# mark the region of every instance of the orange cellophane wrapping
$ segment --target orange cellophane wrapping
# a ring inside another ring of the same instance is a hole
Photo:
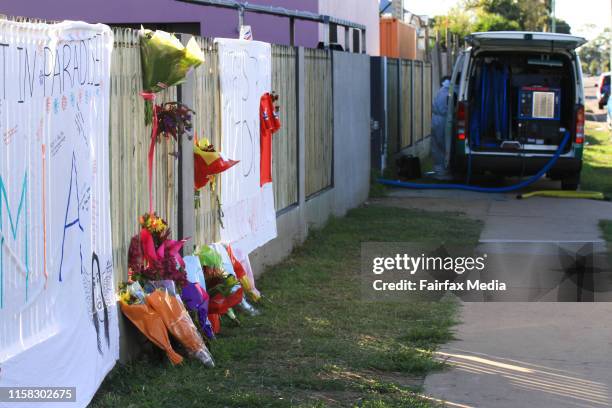
[[[130,305],[120,302],[120,306],[123,313],[151,342],[166,352],[167,356],[174,365],[180,364],[183,360],[182,356],[175,352],[170,343],[167,329],[160,315],[157,313],[146,304],[136,304]]]
[[[147,304],[157,312],[170,332],[189,352],[196,353],[205,347],[203,340],[183,304],[180,300],[164,291],[157,290],[145,297]]]

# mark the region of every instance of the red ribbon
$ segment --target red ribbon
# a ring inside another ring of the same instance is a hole
[[[151,92],[141,92],[140,96],[141,95],[145,101],[151,101],[153,114],[151,140],[148,155],[148,180],[149,202],[149,213],[152,214],[153,212],[152,185],[152,174],[154,155],[155,151],[155,147],[157,140],[158,122],[157,111],[155,105],[156,94]]]

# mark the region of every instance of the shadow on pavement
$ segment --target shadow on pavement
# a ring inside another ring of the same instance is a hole
[[[546,394],[549,399],[564,403],[573,402],[576,406],[585,407],[611,407],[612,403],[607,385],[605,384],[581,378],[569,370],[560,370],[515,360],[457,349],[451,349],[447,352],[434,352],[437,359],[468,375],[479,376],[493,376],[503,379],[507,386],[513,388],[518,393],[532,392]]]

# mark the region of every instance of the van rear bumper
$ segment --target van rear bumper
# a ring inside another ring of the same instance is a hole
[[[532,157],[525,157],[502,155],[475,155],[471,156],[471,166],[473,174],[482,174],[487,173],[508,176],[532,175],[537,173],[551,160],[552,156]],[[561,178],[579,173],[582,167],[582,160],[578,158],[574,158],[560,157],[552,168],[549,170],[548,175],[553,178]],[[463,172],[467,172],[467,157],[463,157],[462,163],[459,164],[459,169]]]

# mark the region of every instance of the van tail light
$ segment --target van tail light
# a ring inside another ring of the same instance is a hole
[[[575,143],[581,145],[584,143],[584,134],[585,116],[584,105],[579,105],[576,111],[575,123],[576,123],[575,139]]]
[[[467,136],[467,130],[466,126],[467,120],[467,110],[465,102],[458,102],[456,110],[457,130],[457,139],[462,141],[466,140]]]

